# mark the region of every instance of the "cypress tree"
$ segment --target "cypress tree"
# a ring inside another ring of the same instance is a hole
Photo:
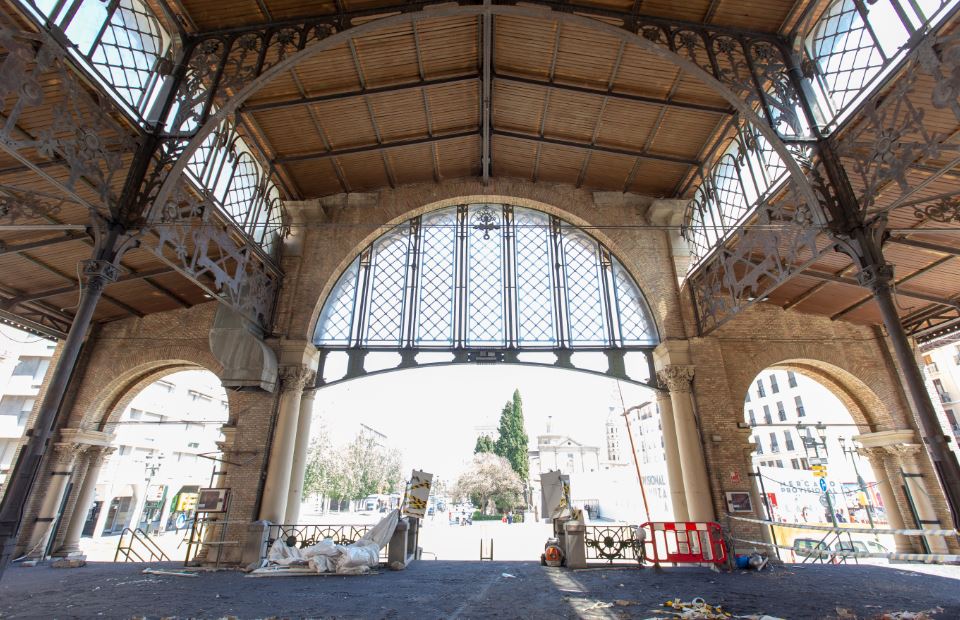
[[[495,453],[495,445],[490,436],[482,435],[477,438],[474,454],[483,453]]]
[[[512,399],[505,404],[501,413],[499,429],[499,437],[495,445],[494,453],[507,459],[522,481],[526,481],[528,477],[529,466],[528,459],[528,437],[525,431],[522,407],[522,400],[518,389],[515,389]]]

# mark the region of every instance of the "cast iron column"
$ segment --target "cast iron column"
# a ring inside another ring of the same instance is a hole
[[[955,527],[960,527],[960,468],[955,455],[947,446],[948,440],[940,425],[934,406],[906,334],[899,319],[890,285],[893,278],[893,268],[884,263],[881,255],[877,262],[862,268],[859,278],[861,283],[873,293],[889,338],[892,344],[905,385],[914,404],[919,431],[944,490],[952,514]],[[873,245],[870,239],[863,239],[865,245]]]
[[[85,281],[78,308],[49,381],[45,395],[34,424],[29,433],[29,440],[22,450],[11,475],[9,484],[0,507],[0,578],[12,559],[26,504],[41,463],[70,379],[74,369],[85,337],[104,287],[117,279],[118,269],[110,260],[92,259],[81,262],[82,276]],[[112,248],[115,237],[111,234],[107,246]]]

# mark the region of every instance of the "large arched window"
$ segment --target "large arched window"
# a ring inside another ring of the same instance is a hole
[[[442,209],[413,219],[387,232],[362,251],[343,273],[323,307],[315,332],[315,343],[323,348],[420,349],[507,348],[511,349],[606,348],[650,347],[659,341],[644,295],[619,261],[603,245],[582,230],[543,213],[511,205],[473,204]]]

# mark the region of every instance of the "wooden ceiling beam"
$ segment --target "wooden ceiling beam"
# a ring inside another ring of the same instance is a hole
[[[580,149],[657,161],[661,161],[685,165],[697,165],[696,161],[674,156],[650,153],[643,151],[578,142],[541,136],[534,134],[525,134],[506,130],[494,129],[492,134],[510,138]]]
[[[553,89],[558,91],[577,93],[605,97],[615,100],[725,115],[732,115],[732,110],[725,107],[671,100],[667,98],[659,98],[614,91],[611,85],[607,89],[556,82],[554,77],[539,79],[535,77],[504,74],[500,72],[492,71],[491,80]],[[325,95],[309,96],[303,95],[295,98],[244,105],[241,109],[241,113],[249,114],[254,112],[272,110],[358,98],[376,94],[393,93],[400,93],[437,86],[463,84],[482,79],[482,74],[471,73],[463,75],[427,79],[381,87],[374,87]]]
[[[919,292],[899,289],[896,290],[896,295],[918,299],[943,306],[955,308],[960,308],[960,302],[949,298],[943,298]],[[810,269],[806,269],[797,274],[798,275],[856,287],[860,287],[859,282],[855,278],[840,276],[825,272],[821,272]],[[872,295],[864,301],[872,300]]]
[[[485,13],[482,17],[482,65],[481,69],[482,77],[481,123],[482,137],[482,149],[481,158],[482,177],[484,184],[488,183],[491,175],[492,143],[492,61],[492,39],[493,17],[491,13]]]
[[[829,280],[822,280],[812,287],[787,303],[782,306],[785,311],[800,304],[810,298],[831,283]],[[833,275],[835,276],[843,277],[854,265],[849,265]]]
[[[939,266],[953,259],[955,256],[950,255],[941,258],[897,280],[892,283],[892,288],[895,294],[908,294],[898,290],[899,285],[926,273]],[[831,320],[835,320],[840,317],[866,304],[875,297],[870,294],[860,300],[848,306],[831,316]]]
[[[172,300],[183,308],[189,308],[194,305],[176,293],[164,286],[154,281],[149,277],[144,277],[143,282]]]
[[[324,149],[328,152],[332,151],[332,146],[324,129],[321,122],[313,108],[308,107],[307,111],[315,130],[322,141]],[[334,158],[331,162],[335,174],[341,187],[344,192],[350,192],[351,188],[346,179],[343,171],[338,161]],[[306,92],[299,78],[296,73],[295,69],[291,69],[290,74],[302,98]],[[276,156],[272,161],[276,162]]]
[[[71,242],[82,239],[86,237],[85,233],[72,232],[68,232],[62,236],[31,242],[15,245],[4,245],[0,241],[0,255],[17,253],[30,250]]]
[[[61,278],[71,282],[76,282],[75,277],[66,274],[40,260],[35,258],[24,252],[19,254],[22,258],[43,269]],[[110,295],[104,292],[100,294],[103,299],[122,309],[128,313],[139,318],[143,318],[145,314]],[[78,286],[73,290],[80,290]]]
[[[548,73],[548,83],[554,81],[558,56],[562,25],[559,21],[556,25],[556,29],[552,53],[551,61]],[[545,136],[545,129],[551,95],[553,91],[549,88],[544,96],[544,102],[539,127],[539,137]],[[532,175],[532,181],[538,182],[539,167],[542,151],[542,143],[538,143],[536,149],[533,166]]]
[[[418,70],[418,77],[421,82],[426,81],[426,74],[423,62],[421,45],[418,26],[418,22],[414,21],[412,24],[412,28],[414,39],[414,47],[416,55]],[[424,116],[428,137],[433,137],[434,133],[429,98],[426,88],[421,88],[420,91],[424,109]],[[439,183],[441,179],[439,157],[439,153],[435,142],[431,146],[431,160],[434,182]]]
[[[304,105],[332,102],[386,93],[403,92],[435,86],[452,85],[471,82],[480,79],[481,75],[474,73],[430,79],[422,79],[417,81],[379,87],[373,87],[350,91],[325,95],[309,96],[303,94],[295,98],[268,102],[249,104],[241,108],[241,113],[249,113],[261,111],[283,109]]]
[[[887,239],[888,243],[924,249],[939,253],[955,256],[960,256],[960,248],[929,242],[911,239],[904,236],[894,236]],[[917,231],[922,232],[922,229]]]
[[[509,75],[501,73],[495,73],[493,77],[495,80],[555,89],[561,91],[599,96],[615,100],[681,109],[725,115],[733,115],[732,108],[676,101],[671,98],[659,98],[614,91],[611,83],[607,89],[593,87],[589,87],[557,82],[553,78],[546,80],[532,77]]]
[[[275,163],[286,163],[302,161],[333,158],[362,153],[374,152],[387,149],[392,149],[454,140],[462,138],[480,135],[478,130],[472,128],[471,130],[449,134],[443,134],[420,138],[353,147],[335,150],[320,151],[279,157],[274,160]]]
[[[76,284],[74,285],[32,293],[25,293],[4,301],[4,302],[12,305],[49,298],[54,296],[80,291],[80,286]],[[171,273],[175,273],[175,270],[169,267],[152,269],[148,271],[137,272],[133,271],[118,278],[115,283],[123,282],[154,277]]]

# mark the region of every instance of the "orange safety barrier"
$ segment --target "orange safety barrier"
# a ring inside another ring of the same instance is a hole
[[[645,541],[646,561],[654,563],[699,563],[723,564],[727,562],[727,549],[723,538],[721,526],[714,522],[648,522],[641,525],[648,533]]]

